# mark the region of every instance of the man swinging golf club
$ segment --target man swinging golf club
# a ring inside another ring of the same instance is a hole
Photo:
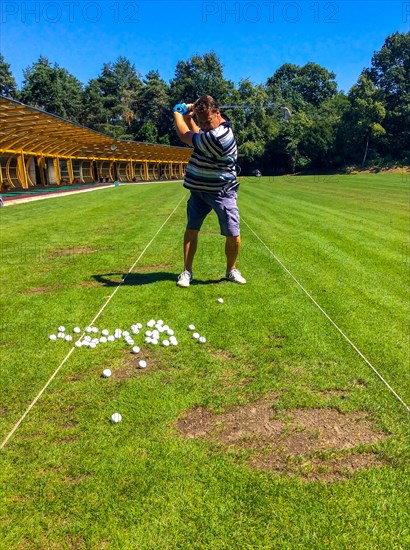
[[[236,178],[237,149],[230,122],[220,111],[215,100],[210,96],[202,96],[192,104],[179,103],[173,108],[176,130],[181,141],[193,147],[194,149],[186,169],[184,185],[191,193],[187,205],[187,214],[188,220],[184,238],[184,269],[178,278],[177,285],[181,287],[189,287],[192,279],[192,266],[198,243],[198,234],[207,215],[214,210],[218,217],[221,234],[226,237],[225,251],[227,260],[226,275],[228,280],[245,285],[246,280],[235,266],[240,247],[239,214],[236,201],[239,184]],[[199,126],[194,122],[193,115],[196,115]]]

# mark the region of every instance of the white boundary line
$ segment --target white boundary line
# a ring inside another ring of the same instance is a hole
[[[29,197],[4,201],[4,207],[15,206],[13,205],[24,204],[41,200],[58,198],[83,193],[95,191],[102,190],[115,187],[114,183],[109,185],[101,186],[92,188],[80,189],[69,191],[62,191],[50,192],[49,194],[37,196],[33,196]],[[155,181],[143,182],[134,182],[120,183],[119,186],[121,187],[125,185],[146,185],[162,183],[179,182],[184,180],[153,180]]]
[[[270,249],[242,217],[241,219],[249,229],[268,251],[272,256],[280,265],[315,305],[331,323],[343,337],[365,362],[386,386],[390,391],[406,409],[409,414],[410,412],[410,408],[369,361],[348,337],[338,326],[312,296],[284,265],[281,261]]]
[[[176,206],[151,239],[137,258],[121,281],[111,294],[109,295],[104,304],[91,322],[86,326],[92,326],[121,287],[130,273],[160,232],[177,209],[186,195],[185,193]],[[41,390],[30,404],[26,410],[0,445],[0,450],[2,450],[21,424],[40,398],[59,371],[69,358],[75,349],[76,349],[74,345],[73,346],[62,361]],[[84,331],[80,338],[84,337],[85,333]]]

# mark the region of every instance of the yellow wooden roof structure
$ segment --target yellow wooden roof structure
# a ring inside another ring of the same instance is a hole
[[[20,154],[49,157],[89,159],[160,162],[170,162],[187,163],[192,152],[192,148],[162,145],[116,139],[38,109],[0,95],[0,153]]]

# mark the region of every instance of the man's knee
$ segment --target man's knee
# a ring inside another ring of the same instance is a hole
[[[194,241],[198,238],[199,230],[186,228],[188,229],[185,230],[184,240],[187,241]]]

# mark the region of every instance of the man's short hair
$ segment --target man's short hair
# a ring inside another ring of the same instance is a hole
[[[199,98],[194,102],[193,109],[196,114],[206,113],[210,111],[213,113],[219,110],[216,100],[212,97],[208,95],[204,95]]]

